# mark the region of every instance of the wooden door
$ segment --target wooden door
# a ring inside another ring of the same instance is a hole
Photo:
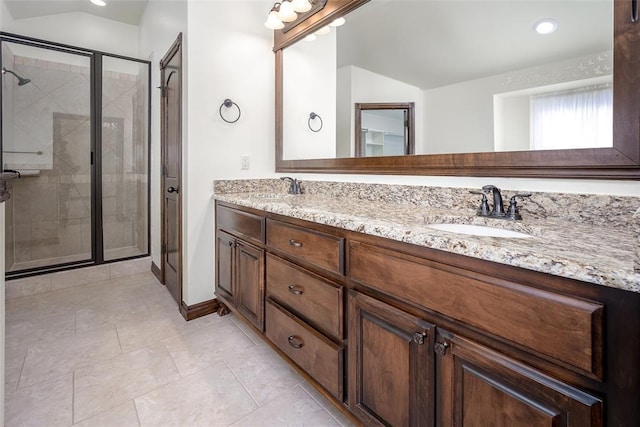
[[[349,407],[366,425],[379,426],[434,426],[434,359],[433,346],[435,331],[435,326],[384,303],[357,292],[349,291],[349,340],[348,357],[349,379]]]
[[[180,307],[182,299],[182,203],[181,194],[183,190],[181,182],[182,166],[181,158],[182,150],[182,47],[182,33],[178,38],[160,62],[161,72],[161,155],[162,177],[161,181],[162,201],[162,269],[164,283]]]
[[[235,306],[235,290],[233,274],[234,265],[235,243],[235,238],[219,230],[216,235],[216,286],[215,290],[216,296],[229,305]]]
[[[242,314],[261,331],[264,331],[264,298],[265,280],[264,267],[265,263],[264,250],[255,247],[239,240],[235,246],[235,266],[233,270],[235,274],[236,298],[236,306],[239,312]]]
[[[436,347],[442,350],[437,357],[438,426],[475,427],[588,427],[603,425],[602,416],[602,402],[597,398],[488,348],[468,340],[457,337],[443,338],[440,332],[436,340]]]

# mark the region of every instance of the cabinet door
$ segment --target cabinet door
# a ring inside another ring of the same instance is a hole
[[[489,427],[559,427],[564,426],[579,427],[602,426],[602,403],[599,399],[486,347],[459,337],[443,337],[441,331],[436,339],[438,383],[437,387],[438,403],[438,426]]]
[[[235,251],[235,286],[236,306],[239,312],[248,320],[254,324],[260,331],[264,331],[264,262],[264,251],[239,240],[238,239]]]
[[[349,297],[349,346],[348,350],[349,376],[349,404],[351,409],[366,425],[417,426],[432,426],[434,422],[434,358],[433,347],[435,326],[391,306],[359,293],[350,290]]]
[[[234,251],[235,239],[231,236],[219,230],[216,235],[216,295],[228,304],[235,305],[235,293],[233,277]]]

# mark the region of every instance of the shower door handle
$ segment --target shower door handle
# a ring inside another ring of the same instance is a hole
[[[169,187],[167,190],[168,193],[179,193],[179,191],[178,187]]]

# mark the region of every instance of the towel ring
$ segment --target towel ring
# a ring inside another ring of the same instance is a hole
[[[238,121],[240,119],[241,115],[241,110],[239,106],[236,103],[229,99],[225,99],[221,105],[220,104],[219,112],[220,116],[225,122],[230,123],[234,123]],[[238,112],[237,117],[233,120],[228,120],[223,116],[222,109],[223,107],[230,108],[233,106],[234,106],[236,107]]]
[[[308,126],[310,130],[314,132],[318,132],[322,129],[323,125],[323,122],[321,117],[317,114],[313,112],[311,112],[309,116],[308,122]],[[320,126],[316,129],[312,128],[311,123],[311,121],[316,119],[316,118],[320,120]]]

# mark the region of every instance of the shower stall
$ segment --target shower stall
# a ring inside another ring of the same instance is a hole
[[[21,176],[10,184],[12,197],[6,202],[5,247],[7,277],[16,277],[149,255],[149,171],[150,63],[146,61],[4,33],[0,33],[0,46],[2,75],[0,161],[4,170],[17,171]]]

